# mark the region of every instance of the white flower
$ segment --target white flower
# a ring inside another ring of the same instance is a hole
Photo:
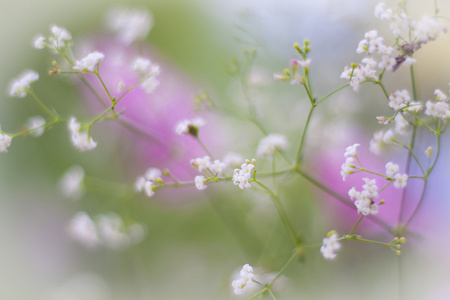
[[[395,132],[401,135],[407,135],[407,129],[409,128],[409,124],[407,120],[400,114],[397,114],[397,115],[394,120],[395,122]]]
[[[44,36],[42,35],[37,35],[33,40],[33,47],[37,49],[41,49],[45,48],[45,40],[46,40]]]
[[[142,192],[144,190],[146,181],[147,181],[145,177],[141,176],[139,176],[135,181],[134,187],[136,192]]]
[[[253,272],[253,268],[250,265],[246,264],[247,265],[244,265],[240,272],[240,278],[232,282],[232,286],[235,294],[241,294],[244,292],[244,288],[250,283],[252,282],[254,276]]]
[[[134,61],[132,65],[132,69],[142,77],[146,77],[159,75],[160,71],[160,69],[159,65],[154,64],[153,65],[149,59],[141,58],[143,57],[139,57],[134,60]]]
[[[7,148],[11,145],[12,137],[6,134],[4,134],[0,133],[0,152],[7,152]]]
[[[257,150],[257,156],[259,157],[268,156],[272,156],[275,152],[277,150],[286,150],[288,147],[288,143],[287,139],[284,135],[278,134],[269,134],[269,135],[263,138],[259,143]]]
[[[378,131],[376,132],[375,132],[372,139],[370,140],[369,147],[370,152],[376,155],[380,155],[381,151],[381,148],[384,143],[383,144],[384,131]]]
[[[93,72],[95,71],[95,67],[103,60],[105,56],[101,53],[96,51],[91,53],[90,53],[79,61],[77,61],[75,66],[72,68],[81,72]]]
[[[391,16],[393,13],[392,9],[386,7],[386,4],[382,2],[379,2],[376,6],[374,12],[375,17],[380,19],[383,20],[387,20],[391,18]]]
[[[145,92],[149,94],[153,93],[153,92],[159,85],[159,81],[154,77],[150,77],[141,83],[141,87],[143,88]]]
[[[236,169],[234,170],[233,179],[233,183],[240,186],[238,187],[242,189],[246,188],[250,188],[251,186],[249,182],[250,181],[252,177],[252,173],[254,169],[255,165],[250,163],[249,164],[245,163],[241,165],[241,169]]]
[[[447,101],[448,99],[446,94],[441,91],[442,90],[437,89],[434,92],[434,93],[436,96],[436,101]]]
[[[394,93],[389,96],[389,107],[390,107],[396,111],[400,110],[401,109],[407,105],[411,100],[411,99],[407,90],[405,89],[404,89],[399,91],[395,91]]]
[[[354,145],[350,146],[347,147],[344,154],[344,157],[350,156],[354,156],[354,157],[358,156],[356,154],[356,148],[361,145],[356,143]]]
[[[226,167],[226,164],[220,161],[220,160],[216,160],[211,164],[210,165],[210,170],[213,174],[217,174],[219,176],[221,175],[223,171]]]
[[[231,167],[235,167],[239,166],[244,159],[242,156],[242,155],[232,152],[230,152],[226,154],[223,159],[223,163],[225,163],[225,165]]]
[[[156,168],[150,168],[148,169],[147,169],[144,176],[146,180],[148,180],[156,183],[157,182],[161,180],[162,173],[160,169]]]
[[[210,157],[208,156],[204,156],[206,157],[193,159],[190,162],[193,167],[201,172],[211,167]]]
[[[348,194],[352,200],[355,199],[357,200],[354,203],[357,208],[357,212],[363,215],[374,214],[378,213],[378,204],[374,203],[373,199],[378,196],[378,188],[375,183],[374,179],[372,180],[368,178],[363,178],[365,183],[363,186],[363,191],[359,192],[354,187],[349,190]]]
[[[87,131],[80,131],[81,125],[76,119],[75,117],[71,117],[68,123],[68,128],[71,135],[71,140],[74,147],[81,151],[88,151],[94,149],[97,145],[97,143],[90,137],[89,136]]]
[[[425,151],[425,155],[430,159],[433,151],[433,149],[430,145]]]
[[[389,162],[385,165],[386,171],[386,175],[389,177],[393,178],[396,173],[399,172],[399,167],[398,165],[391,162]]]
[[[177,123],[175,130],[177,134],[181,135],[182,134],[190,134],[196,136],[199,127],[201,127],[205,125],[205,123],[204,119],[200,118],[196,118],[194,119],[187,119]]]
[[[355,172],[356,167],[353,163],[353,157],[347,157],[347,158],[344,164],[341,165],[341,175],[344,182],[346,178],[346,176]]]
[[[408,178],[408,176],[409,175],[405,174],[396,173],[394,177],[394,186],[397,188],[402,188],[406,187]]]
[[[145,194],[149,197],[152,197],[155,193],[153,189],[154,187],[154,183],[151,181],[146,181],[144,185],[144,190]]]
[[[149,32],[153,26],[153,18],[151,14],[145,9],[132,8],[119,8],[121,7],[110,10],[106,16],[106,23],[109,28],[110,29],[118,34],[118,38],[124,43],[128,45],[136,41],[141,41],[145,40]]]
[[[103,245],[109,248],[114,249],[122,249],[128,247],[131,243],[130,237],[128,236],[125,225],[122,220],[117,214],[113,213],[109,213],[98,216],[97,221],[97,225],[98,229]]]
[[[424,43],[428,42],[428,41],[436,39],[441,33],[445,31],[445,28],[441,22],[437,19],[433,17],[425,16],[423,16],[420,22],[415,26],[414,35],[418,40]]]
[[[320,249],[320,250],[322,254],[325,259],[334,259],[336,256],[336,251],[340,249],[341,246],[338,240],[338,236],[337,233],[334,233],[330,232],[327,237],[323,239],[323,244]]]
[[[429,116],[432,117],[446,119],[449,112],[449,104],[443,101],[431,102],[433,101],[427,101],[426,104],[426,109],[424,113]]]
[[[39,74],[36,72],[32,70],[26,70],[17,78],[13,80],[10,84],[9,91],[9,95],[13,97],[24,98],[29,90],[31,89],[31,84],[39,79]]]
[[[71,34],[65,28],[54,25],[53,24],[50,28],[51,33],[52,32],[53,36],[49,38],[50,43],[52,44],[48,47],[52,49],[57,53],[57,51],[65,47],[66,46],[66,42],[70,41],[72,38]]]
[[[46,120],[42,117],[40,116],[36,116],[28,119],[25,126],[28,130],[32,130],[33,131],[29,134],[35,137],[39,137],[40,136],[44,133],[44,128],[42,127],[46,124]]]
[[[384,143],[388,144],[392,142],[394,139],[394,131],[392,129],[388,129],[390,130],[387,130],[384,134],[382,139]]]
[[[85,190],[84,183],[84,179],[85,173],[83,168],[78,165],[73,166],[64,174],[59,183],[59,188],[63,196],[64,196],[73,200],[79,200],[83,195]]]
[[[99,247],[101,243],[98,231],[95,222],[91,219],[87,213],[83,212],[79,212],[74,216],[70,222],[68,229],[69,234],[71,238],[81,243],[86,247],[91,249]]]
[[[196,188],[199,190],[203,190],[207,188],[207,186],[205,184],[205,177],[203,176],[196,176],[195,179]]]

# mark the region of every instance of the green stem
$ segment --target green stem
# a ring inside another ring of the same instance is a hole
[[[98,71],[98,70],[93,73],[98,77],[98,78],[107,94],[111,101],[113,105],[112,108],[114,108],[115,104],[115,100],[111,95],[103,80]]]
[[[297,156],[296,161],[298,165],[302,159],[303,149],[305,141],[306,134],[309,126],[313,111],[316,106],[316,105],[313,104],[309,112],[303,133],[301,139],[299,147],[297,152]]]
[[[48,108],[37,96],[34,92],[34,91],[30,89],[28,92],[40,107],[52,118],[52,121],[55,121],[59,119],[58,115]]]
[[[269,284],[270,288],[272,286],[277,279],[281,276],[294,260],[301,252],[296,247],[293,254],[285,264],[280,270],[275,277]]]
[[[349,234],[348,235],[348,236],[352,235],[354,231],[355,231],[357,227],[360,223],[364,217],[364,215],[361,215],[361,216],[358,220],[357,222],[351,230]]]
[[[196,138],[197,140],[201,146],[212,160],[214,161],[215,160],[213,155],[212,154],[206,146],[197,135]]]
[[[333,91],[323,98],[316,103],[316,105],[318,105],[323,101],[325,100],[334,94],[345,88],[349,86],[349,84],[347,84]]]

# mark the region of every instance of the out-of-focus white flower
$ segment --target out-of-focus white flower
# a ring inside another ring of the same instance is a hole
[[[42,117],[40,116],[36,116],[28,119],[25,126],[29,130],[34,130],[29,134],[32,136],[37,137],[41,136],[44,132],[44,128],[42,127],[46,124],[46,120]]]
[[[75,240],[79,242],[86,247],[93,249],[99,247],[101,243],[97,228],[95,222],[91,219],[87,213],[83,212],[79,212],[74,216],[70,222],[68,229],[70,237]]]
[[[80,199],[83,195],[85,191],[84,180],[85,173],[83,168],[78,165],[73,166],[64,174],[59,183],[59,188],[62,194],[66,197],[71,199],[76,200]]]
[[[254,276],[253,272],[253,268],[248,264],[244,265],[240,272],[240,277],[237,279],[232,281],[232,285],[234,293],[237,294],[241,294],[244,292],[244,288],[250,283],[252,282]]]
[[[396,173],[399,172],[399,167],[398,165],[391,162],[389,162],[385,165],[386,171],[386,175],[389,177],[393,178]]]
[[[196,176],[195,179],[195,184],[197,189],[199,190],[203,190],[207,188],[207,186],[205,184],[205,177],[203,176]]]
[[[9,95],[13,97],[24,98],[29,90],[31,89],[31,84],[39,79],[39,74],[36,72],[32,70],[26,70],[17,78],[13,80],[10,84],[9,91]]]
[[[71,140],[74,147],[81,151],[87,151],[92,150],[97,147],[97,143],[91,138],[93,137],[89,137],[88,132],[84,130],[80,132],[81,125],[76,119],[75,117],[71,117],[68,123],[68,128],[71,135]]]
[[[94,72],[97,65],[103,60],[105,56],[101,53],[96,51],[91,53],[90,53],[79,61],[78,60],[73,68],[73,69],[82,72]]]
[[[232,152],[228,152],[224,157],[222,161],[226,164],[225,165],[232,168],[240,165],[244,159],[242,155]]]
[[[106,15],[105,23],[109,29],[117,33],[119,40],[128,45],[136,41],[141,41],[145,40],[152,27],[154,22],[153,17],[146,9],[117,7],[110,10]]]
[[[320,249],[320,250],[322,254],[325,259],[334,259],[336,256],[336,251],[340,249],[341,246],[338,240],[338,234],[334,232],[330,232],[327,237],[323,239],[323,244]]]
[[[357,157],[356,156],[356,148],[361,145],[356,143],[354,145],[350,146],[347,147],[344,154],[344,157],[353,156]]]
[[[394,186],[397,188],[402,188],[406,187],[408,178],[408,176],[409,175],[405,174],[396,173],[394,177]]]
[[[256,153],[258,157],[268,156],[272,156],[275,152],[277,150],[286,150],[288,147],[288,143],[287,139],[284,135],[278,134],[269,134],[269,135],[260,140],[257,150],[257,153]]]
[[[211,167],[210,157],[208,156],[204,156],[203,158],[199,158],[193,159],[190,161],[191,165],[196,169],[201,172]]]
[[[182,134],[190,134],[196,136],[199,128],[205,125],[205,123],[204,119],[200,118],[197,118],[193,119],[187,119],[177,123],[175,130],[177,134],[181,135]]]
[[[8,135],[3,133],[0,133],[0,152],[7,152],[7,148],[11,145],[12,137]],[[0,131],[1,132],[1,129]]]

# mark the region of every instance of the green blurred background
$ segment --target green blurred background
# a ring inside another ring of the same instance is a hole
[[[259,193],[238,190],[232,184],[211,188],[186,204],[166,205],[161,201],[136,200],[132,217],[148,226],[148,235],[143,242],[124,251],[89,251],[69,240],[64,229],[69,219],[78,211],[107,212],[115,207],[110,201],[113,192],[103,191],[91,193],[77,203],[62,198],[56,187],[61,175],[73,164],[85,165],[87,173],[114,181],[132,182],[135,178],[125,178],[121,171],[124,161],[114,153],[79,153],[70,145],[65,126],[57,126],[38,139],[17,137],[7,153],[0,154],[0,187],[1,191],[0,232],[2,239],[0,257],[0,299],[232,299],[231,282],[233,273],[247,262],[267,272],[277,272],[290,256],[291,247],[269,199]],[[38,108],[27,99],[13,99],[6,96],[8,82],[26,68],[36,69],[41,75],[35,91],[51,106],[55,106],[62,115],[83,112],[83,105],[75,86],[69,82],[44,75],[52,58],[48,51],[33,50],[30,42],[37,32],[46,33],[50,24],[58,24],[68,29],[75,38],[101,29],[104,11],[116,4],[146,7],[154,14],[155,24],[147,41],[175,65],[190,79],[230,105],[237,101],[236,86],[224,70],[234,56],[241,56],[242,49],[255,48],[258,54],[255,64],[269,74],[282,71],[294,55],[292,44],[307,38],[312,41],[312,78],[317,94],[322,95],[342,84],[339,75],[344,66],[359,59],[354,50],[365,32],[380,24],[371,14],[376,1],[276,1],[176,0],[142,1],[65,1],[42,0],[38,1],[2,1],[0,10],[2,47],[0,61],[0,83],[4,90],[0,108],[0,124],[5,132],[16,132],[27,118],[38,113]],[[397,291],[396,257],[388,250],[363,245],[357,249],[346,245],[336,262],[324,262],[317,247],[307,253],[306,260],[288,269],[285,279],[279,282],[278,299],[394,299]],[[272,132],[284,132],[296,142],[297,125],[303,124],[307,102],[302,90],[288,86],[271,83],[254,94],[260,101],[260,110],[266,108],[271,114],[261,113]],[[331,226],[328,217],[333,214],[312,200],[316,195],[300,178],[290,178],[284,182],[282,196],[296,227],[301,228],[310,243],[319,243]],[[429,97],[437,86],[446,91],[450,77],[449,38],[448,33],[417,55],[421,97]],[[432,254],[427,254],[419,248],[404,260],[416,263],[409,270],[420,270],[427,277],[406,271],[407,293],[414,299],[425,299],[450,278],[444,268],[437,268]],[[250,137],[248,146],[240,146],[243,153],[250,155],[259,138],[256,128],[239,123],[230,125],[235,130],[244,127]],[[415,1],[413,13],[432,12],[432,1]],[[389,87],[401,86],[409,81],[405,75],[405,81],[388,82]],[[439,2],[443,11],[450,15],[448,3]],[[373,90],[363,88],[360,93],[368,93],[367,99],[373,97]],[[373,128],[376,124],[355,123],[355,126]],[[284,118],[292,118],[289,125],[276,121]],[[343,97],[358,98],[350,90]],[[382,107],[373,104],[361,109],[367,112],[373,107]],[[227,125],[231,121],[218,119]],[[364,114],[357,121],[366,119]],[[331,104],[326,109],[333,111]]]

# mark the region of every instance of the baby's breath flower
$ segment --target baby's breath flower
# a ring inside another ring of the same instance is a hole
[[[72,69],[77,70],[81,72],[94,72],[97,65],[103,60],[105,56],[101,53],[96,51],[91,53],[90,53],[79,61],[76,62],[76,65]]]
[[[141,87],[143,88],[145,92],[149,94],[153,93],[155,89],[159,86],[159,81],[154,77],[150,77],[141,83]]]
[[[344,157],[352,156],[356,157],[357,156],[356,152],[356,148],[361,145],[356,143],[354,145],[350,146],[347,147],[344,154]]]
[[[193,159],[190,161],[191,165],[196,169],[201,172],[206,170],[210,168],[211,166],[210,156],[204,156],[203,158],[199,158]]]
[[[437,89],[434,92],[434,93],[436,96],[436,101],[447,101],[448,99],[446,94],[441,91],[442,90]]]
[[[219,160],[215,160],[209,167],[212,173],[217,175],[220,176],[225,168],[226,168],[226,164],[222,162]]]
[[[150,168],[148,169],[147,169],[144,176],[146,180],[147,180],[157,183],[155,182],[161,181],[162,172],[160,169],[156,168]]]
[[[42,127],[46,124],[46,120],[42,117],[40,116],[36,116],[28,119],[25,126],[29,130],[34,130],[29,134],[35,137],[39,137],[40,136],[44,133],[44,128]]]
[[[146,39],[149,32],[153,26],[153,17],[148,11],[144,9],[132,8],[122,8],[118,7],[111,10],[107,13],[106,18],[106,24],[110,29],[118,34],[118,37],[123,43],[128,45],[136,41],[142,41]]]
[[[98,231],[95,223],[89,216],[86,212],[79,212],[74,216],[70,222],[68,229],[69,234],[71,238],[79,242],[83,245],[88,248],[94,249],[99,247],[101,243]]]
[[[386,171],[386,175],[389,177],[393,178],[396,173],[399,172],[399,167],[398,165],[391,162],[389,162],[385,165]]]
[[[85,173],[83,168],[78,165],[73,166],[64,174],[59,183],[59,188],[63,196],[73,200],[77,200],[81,198],[85,192],[84,179]]]
[[[142,225],[135,223],[131,225],[127,226],[123,221],[121,217],[115,213],[110,212],[110,213],[100,215],[95,219],[97,219],[96,224],[101,242],[103,246],[114,250],[118,250],[126,248],[133,244],[140,242],[145,236],[145,229]]]
[[[53,35],[53,36],[49,38],[50,43],[52,44],[48,47],[57,52],[57,51],[62,49],[66,47],[66,42],[71,41],[72,37],[69,31],[68,32],[65,28],[55,25],[50,26],[50,30]]]
[[[411,100],[411,99],[407,90],[403,89],[404,90],[400,90],[396,91],[389,96],[389,107],[390,107],[396,111],[400,110],[401,109],[407,105]]]
[[[0,133],[0,152],[7,152],[7,148],[11,145],[12,137],[6,134]]]
[[[363,186],[363,191],[359,192],[353,187],[349,190],[348,194],[352,200],[355,199],[355,204],[357,211],[363,215],[374,214],[378,213],[378,204],[374,203],[373,199],[378,196],[378,188],[375,183],[374,179],[370,180],[369,178],[362,178],[366,182]]]
[[[74,147],[81,151],[87,151],[92,150],[97,147],[97,143],[90,137],[89,136],[87,131],[80,131],[81,127],[81,124],[77,121],[75,117],[71,117],[68,123],[68,128],[71,135],[71,140]]]
[[[233,179],[233,183],[240,186],[238,187],[242,189],[246,188],[250,188],[251,186],[249,182],[251,180],[253,171],[255,166],[253,163],[245,163],[241,165],[241,169],[236,169],[234,170]]]
[[[430,159],[433,151],[433,149],[430,145],[425,151],[425,155]]]
[[[349,174],[355,173],[356,167],[353,162],[354,161],[353,157],[347,157],[347,158],[344,164],[341,165],[341,175],[344,182],[346,178]]]
[[[334,259],[336,256],[336,251],[340,249],[341,246],[338,240],[338,236],[337,233],[332,231],[328,233],[327,237],[323,239],[323,244],[320,249],[320,250],[322,254],[325,259]]]
[[[189,134],[195,137],[197,137],[199,128],[205,125],[205,121],[201,118],[196,118],[194,119],[187,119],[182,121],[177,124],[175,129],[176,133],[180,135],[183,134]]]
[[[375,132],[371,140],[370,139],[369,148],[370,152],[376,155],[380,155],[381,151],[381,148],[384,143],[383,142],[384,131],[378,131],[376,132]]]
[[[205,184],[205,177],[203,176],[196,176],[195,179],[195,184],[197,189],[199,190],[203,190],[207,188],[207,186]]]
[[[222,161],[226,164],[225,165],[232,168],[235,167],[239,166],[244,159],[242,156],[242,155],[232,152],[228,152],[224,157]]]
[[[269,135],[263,138],[259,143],[257,150],[257,156],[259,157],[268,156],[272,156],[275,152],[277,150],[286,150],[288,147],[288,143],[287,139],[284,135],[278,134],[269,134]]]
[[[36,72],[32,70],[26,70],[26,71],[22,73],[19,77],[15,79],[10,83],[9,94],[13,97],[24,98],[29,90],[31,89],[31,84],[39,79],[39,74]]]
[[[44,36],[40,34],[41,35],[36,36],[33,40],[33,47],[37,49],[41,49],[45,48],[45,42],[46,40]]]
[[[406,187],[408,178],[408,176],[409,175],[405,174],[396,173],[394,177],[394,186],[397,188],[402,188]]]
[[[240,272],[240,278],[232,282],[232,286],[235,294],[241,294],[244,292],[244,288],[249,285],[248,284],[252,282],[254,276],[253,272],[253,268],[249,265],[248,264],[244,265]]]

